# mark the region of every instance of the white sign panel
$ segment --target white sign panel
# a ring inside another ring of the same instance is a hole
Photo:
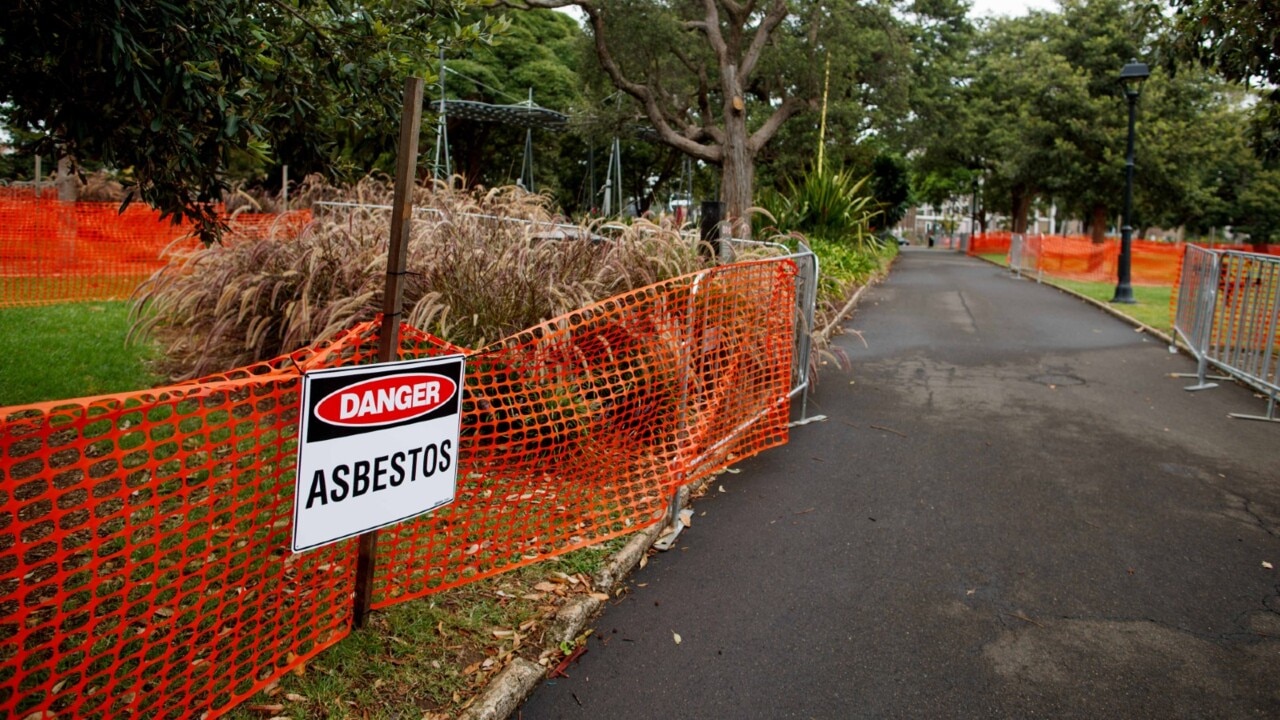
[[[454,501],[461,401],[463,386],[464,358],[457,355],[417,360],[314,371],[304,374],[294,510],[293,551],[300,552],[409,519]]]

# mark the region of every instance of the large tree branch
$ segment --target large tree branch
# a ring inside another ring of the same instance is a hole
[[[521,10],[533,8],[546,9],[551,9],[562,8],[572,6],[578,6],[583,7],[588,4],[582,0],[496,0],[494,4]]]
[[[709,43],[716,54],[719,64],[723,67],[729,62],[728,53],[728,48],[720,29],[719,9],[716,4],[716,0],[704,0],[705,18],[701,29],[705,32]]]
[[[753,157],[775,135],[783,124],[792,117],[802,111],[810,108],[816,103],[807,99],[792,97],[788,97],[782,103],[766,121],[762,126],[753,133],[748,140],[748,151]]]
[[[704,64],[695,61],[686,53],[679,48],[673,48],[672,52],[686,69],[698,79],[697,101],[702,127],[706,129],[711,118],[710,93],[710,81]],[[690,136],[687,125],[686,128],[686,136]]]
[[[757,29],[750,45],[741,62],[740,69],[740,80],[745,84],[753,72],[773,32],[789,13],[787,0],[774,0],[769,10]]]
[[[575,4],[582,8],[592,26],[596,53],[602,67],[616,87],[639,101],[663,142],[701,160],[716,163],[720,162],[721,151],[719,147],[708,146],[695,141],[675,130],[667,120],[655,94],[650,87],[632,81],[624,75],[614,59],[606,43],[604,22],[599,11],[592,3],[580,1]],[[559,0],[531,0],[535,2],[559,2]],[[686,132],[694,129],[686,126]]]

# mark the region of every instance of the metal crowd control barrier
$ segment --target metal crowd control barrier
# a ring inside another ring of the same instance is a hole
[[[732,238],[728,241],[734,246],[770,248],[796,263],[797,271],[795,335],[794,339],[790,397],[801,395],[800,423],[807,420],[807,399],[811,381],[810,356],[812,352],[813,334],[816,330],[816,306],[819,271],[819,261],[816,254],[802,242],[795,253],[782,244]]]
[[[1208,351],[1213,328],[1213,313],[1216,303],[1220,258],[1220,253],[1196,246],[1188,246],[1185,251],[1178,291],[1174,322],[1174,332],[1181,338],[1197,361],[1197,372],[1193,375],[1178,375],[1185,377],[1196,377],[1197,383],[1184,389],[1194,391],[1217,387],[1217,383],[1208,382]]]
[[[1280,394],[1280,257],[1234,251],[1219,251],[1187,246],[1175,315],[1174,328],[1197,360],[1196,384],[1185,388],[1191,391],[1215,387],[1207,373],[1210,365],[1266,394],[1268,398],[1267,413],[1261,416],[1232,413],[1232,417],[1280,422],[1277,416],[1277,401]]]
[[[1040,238],[1035,238],[1021,234],[1012,234],[1009,252],[1009,267],[1012,276],[1019,277],[1035,272],[1037,282],[1041,282],[1042,276],[1040,257]]]

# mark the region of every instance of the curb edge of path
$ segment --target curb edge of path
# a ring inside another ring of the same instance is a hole
[[[516,658],[496,676],[476,697],[475,701],[459,715],[457,720],[505,720],[532,694],[545,678],[547,668],[522,658]],[[660,536],[666,525],[656,524],[635,534],[592,579],[597,591],[612,596],[614,592],[633,571]],[[560,606],[548,627],[556,640],[564,639],[573,641],[604,606],[603,602],[583,595]],[[862,285],[821,333],[824,337],[833,332],[854,310],[867,288],[884,280],[890,271],[886,268]],[[712,480],[713,475],[680,490],[679,510],[690,505],[693,494]]]
[[[513,662],[496,675],[486,688],[478,694],[474,703],[459,716],[458,720],[506,720],[542,681],[546,673],[545,667],[518,657]],[[614,591],[638,564],[649,548],[658,538],[664,525],[656,524],[635,534],[592,579],[597,590],[612,595]],[[584,595],[568,602],[559,608],[550,624],[550,630],[558,638],[575,639],[604,603]]]

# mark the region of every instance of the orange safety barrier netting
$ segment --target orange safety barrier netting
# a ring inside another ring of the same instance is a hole
[[[301,370],[370,362],[377,345],[378,326],[367,322],[318,347],[211,378],[149,391],[0,409],[0,706],[7,717],[215,717],[346,635],[351,625],[356,542],[350,540],[296,555],[289,553]],[[673,490],[733,461],[786,441],[797,265],[785,258],[720,267],[632,292],[561,317],[468,356],[456,501],[449,507],[381,533],[375,575],[375,605],[383,606],[496,573],[659,522]],[[411,358],[461,350],[403,325],[400,357]]]
[[[744,457],[785,442],[792,349],[795,265],[787,260],[726,266],[609,300],[526,332],[469,356],[457,498],[453,506],[382,533],[374,586],[375,608],[451,587],[652,525],[661,519],[674,489],[727,465],[730,457]]]
[[[1120,241],[1110,237],[1103,244],[1094,243],[1089,237],[1033,234],[1024,238],[1022,268],[1061,278],[1086,281],[1109,281],[1117,278]],[[1177,283],[1184,244],[1132,240],[1131,283],[1142,286],[1169,286]],[[971,240],[968,255],[1009,253],[1012,234],[1005,232],[977,235]],[[1241,249],[1280,254],[1280,246],[1233,245],[1216,247],[1223,249]]]
[[[122,214],[118,203],[60,202],[53,198],[11,191],[0,194],[0,307],[41,305],[53,303],[127,298],[141,282],[168,262],[163,253],[175,242],[185,249],[197,244],[189,224],[176,224],[160,219],[160,213],[140,203],[131,204]],[[228,217],[230,242],[239,238],[294,237],[310,220],[309,209],[280,215],[240,213]]]
[[[1000,232],[974,234],[969,240],[967,254],[972,255],[983,255],[999,253],[1008,253],[1011,243],[1011,234],[1007,232]]]

